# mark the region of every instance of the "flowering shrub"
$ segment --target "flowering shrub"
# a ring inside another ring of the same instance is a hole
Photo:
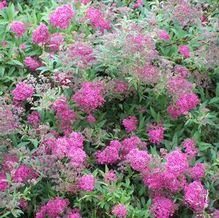
[[[219,204],[218,197],[219,163],[218,159],[219,143],[218,131],[219,125],[219,66],[217,29],[218,25],[218,2],[213,0],[194,1],[178,0],[161,1],[134,0],[98,1],[83,0],[31,1],[5,1],[0,1],[0,135],[1,139],[0,152],[0,217],[73,218],[106,218],[110,217],[125,218],[213,217],[218,218]]]

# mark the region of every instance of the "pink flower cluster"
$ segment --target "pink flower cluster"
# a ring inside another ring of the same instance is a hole
[[[42,63],[38,60],[36,58],[30,57],[26,57],[24,61],[24,63],[30,70],[34,71],[38,68],[42,66]]]
[[[18,163],[19,159],[15,156],[13,155],[5,154],[3,157],[2,168],[4,172],[11,172],[14,168],[15,164]]]
[[[125,205],[123,204],[118,204],[114,206],[113,206],[112,210],[112,214],[118,218],[126,218],[127,216],[127,210]]]
[[[72,209],[72,211],[70,212],[71,213],[67,215],[63,217],[65,218],[82,218],[80,214],[78,209]]]
[[[198,149],[196,148],[196,144],[194,140],[190,138],[188,138],[184,140],[182,144],[188,157],[190,158],[194,158],[197,154],[198,153]]]
[[[55,33],[51,35],[48,43],[48,47],[50,48],[50,51],[55,52],[59,51],[61,45],[63,45],[64,41],[63,35],[60,33]]]
[[[143,81],[149,84],[153,84],[157,83],[160,78],[160,73],[158,68],[150,64],[151,65],[146,64],[143,68],[137,69],[137,76]]]
[[[49,200],[46,205],[42,206],[38,212],[37,211],[36,218],[46,218],[47,216],[51,218],[56,218],[63,213],[68,206],[69,205],[69,201],[67,199],[63,199],[59,197],[56,197],[56,198]]]
[[[115,172],[116,171],[111,170],[107,172],[104,177],[104,181],[107,182],[115,182],[117,180],[117,176]]]
[[[73,10],[71,5],[66,5],[68,4],[59,7],[53,12],[49,15],[49,20],[52,26],[62,29],[64,29],[68,28],[71,22],[71,21],[75,14]]]
[[[37,175],[35,171],[30,167],[24,164],[20,165],[13,173],[12,171],[12,177],[14,182],[24,183],[28,181],[29,180],[38,178],[37,177]]]
[[[159,30],[158,33],[158,37],[163,40],[165,41],[169,41],[170,39],[170,35],[164,30]]]
[[[156,144],[160,144],[164,138],[164,131],[165,129],[160,125],[153,125],[149,127],[147,131],[149,139],[150,142]]]
[[[205,208],[207,207],[208,203],[208,195],[207,191],[203,186],[200,181],[194,181],[185,187],[185,192],[184,199],[185,203],[197,213],[202,213]]]
[[[93,175],[85,175],[81,177],[80,177],[78,181],[78,187],[82,190],[90,192],[94,190],[95,184],[95,179]]]
[[[100,164],[112,164],[116,163],[119,159],[120,158],[119,155],[119,149],[120,149],[122,145],[121,144],[118,140],[114,140],[112,141],[111,141],[109,146],[107,146],[104,150],[96,152],[97,163],[98,162]]]
[[[12,133],[19,127],[19,123],[16,115],[14,114],[11,106],[4,104],[2,105],[0,102],[0,131],[1,135],[6,135]]]
[[[92,123],[91,124],[96,122],[96,118],[91,114],[89,114],[86,119],[88,123]]]
[[[80,0],[81,3],[85,5],[91,2],[91,0]]]
[[[166,167],[167,171],[171,173],[177,177],[178,176],[179,176],[187,171],[189,167],[189,164],[187,159],[187,155],[183,153],[179,150],[175,150],[166,155],[165,160],[166,158]]]
[[[129,88],[128,83],[123,81],[117,80],[115,82],[115,92],[118,93],[123,93],[127,92]]]
[[[99,82],[85,82],[82,84],[82,88],[78,91],[72,96],[72,99],[77,105],[79,107],[84,111],[88,113],[89,113],[100,107],[104,104],[105,101],[103,95],[103,89],[104,89],[103,85]]]
[[[81,42],[71,45],[68,49],[68,54],[71,59],[73,59],[74,62],[76,62],[76,65],[83,68],[87,66],[87,65],[92,63],[95,59],[94,55],[93,54],[93,48],[88,45],[84,43],[79,43]]]
[[[190,153],[186,152],[184,153],[178,149],[172,151],[165,155],[164,159],[166,160],[163,163],[159,160],[147,153],[148,151],[140,150],[134,146],[132,148],[125,157],[128,162],[134,170],[138,171],[143,178],[144,183],[149,189],[152,194],[152,202],[151,211],[155,217],[171,217],[176,209],[175,203],[170,199],[165,197],[164,193],[172,194],[180,191],[181,190],[185,190],[184,199],[187,205],[197,213],[201,213],[207,205],[207,192],[201,184],[200,179],[204,176],[205,172],[205,168],[204,164],[199,163],[192,167],[190,167],[190,159],[191,161]],[[193,183],[188,184],[187,180],[187,176],[195,180]],[[186,139],[183,144],[187,143],[191,143],[191,139]],[[123,147],[119,148],[122,150]]]
[[[176,209],[176,204],[170,199],[163,196],[155,196],[152,201],[151,210],[153,214],[156,218],[167,218],[171,217],[174,213]]]
[[[7,181],[6,174],[4,172],[0,172],[0,192],[2,192],[6,190],[7,189],[9,185]]]
[[[31,123],[31,125],[36,127],[39,123],[40,121],[40,115],[37,111],[33,111],[30,115],[29,114],[27,120],[30,125]]]
[[[60,97],[54,102],[52,107],[55,112],[57,117],[61,123],[61,129],[65,132],[63,133],[67,134],[71,132],[71,126],[74,120],[75,122],[76,118],[76,113],[72,110],[70,108],[65,97]]]
[[[127,133],[129,133],[135,131],[137,128],[138,121],[136,117],[135,116],[131,116],[127,118],[122,121],[122,123],[125,128]]]
[[[177,100],[175,103],[175,104],[170,105],[167,109],[168,112],[170,116],[174,119],[178,118],[180,116],[188,114],[191,110],[195,109],[200,102],[200,101],[197,95],[193,93],[185,93],[187,94],[182,94]]]
[[[121,151],[121,157],[122,159],[126,157],[126,155],[128,155],[131,150],[139,148],[137,147],[139,146],[145,144],[141,141],[139,137],[135,136],[130,136],[132,137],[126,138],[124,139],[121,144],[122,144]]]
[[[98,28],[103,32],[104,30],[108,30],[112,28],[111,27],[110,22],[109,22],[105,20],[101,11],[93,7],[89,7],[87,11],[86,12],[86,16],[89,20],[91,23],[93,27]]]
[[[175,72],[180,76],[184,78],[188,77],[190,73],[188,69],[182,66],[178,65],[177,64],[174,68]]]
[[[135,4],[134,5],[135,10],[136,9],[139,8],[144,5],[144,4],[143,0],[137,0]]]
[[[56,138],[50,146],[52,151],[52,154],[56,155],[58,158],[63,159],[64,157],[68,157],[70,161],[71,166],[72,166],[79,169],[84,167],[84,164],[87,158],[87,156],[84,150],[83,149],[83,144],[84,138],[80,133],[76,132],[72,132],[68,137],[61,137],[57,139]]]
[[[189,58],[190,56],[190,50],[188,46],[186,45],[182,45],[180,46],[179,47],[179,53],[185,58]]]
[[[0,2],[0,10],[4,9],[7,5],[7,1],[5,0],[4,0]]]
[[[26,30],[25,24],[23,22],[19,21],[13,21],[10,26],[10,30],[18,37],[22,37]]]
[[[199,180],[205,176],[205,165],[202,163],[197,163],[196,165],[189,170],[189,174],[191,178],[195,180]]]
[[[48,28],[45,24],[41,24],[33,31],[32,35],[32,39],[33,43],[40,45],[42,44],[46,44],[48,42],[49,38],[49,33]]]
[[[138,147],[139,146],[145,144],[136,136],[132,136],[129,138],[124,139],[121,143],[117,140],[112,140],[108,146],[104,149],[101,151],[97,151],[95,155],[96,155],[97,162],[100,164],[114,164],[118,162],[119,160],[123,160],[127,158],[127,156],[133,149],[137,149]],[[132,158],[133,166],[134,164],[134,156],[133,158],[131,154],[130,156],[130,160]]]
[[[126,157],[126,158],[130,163],[131,167],[135,170],[140,172],[144,172],[147,168],[148,169],[149,164],[151,160],[151,156],[149,155],[147,151],[145,151],[137,149],[134,149],[130,151]]]
[[[13,91],[12,90],[13,100],[16,102],[22,102],[32,97],[34,92],[34,88],[33,87],[29,85],[24,82],[19,82],[21,83],[18,83]]]
[[[175,96],[177,97],[182,95],[183,94],[188,93],[192,93],[193,84],[183,77],[181,76],[176,76],[171,78],[170,78],[168,82],[168,89],[169,93],[171,96]]]

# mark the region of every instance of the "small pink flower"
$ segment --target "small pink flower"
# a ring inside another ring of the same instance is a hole
[[[170,40],[170,36],[165,30],[161,30],[159,31],[158,32],[158,37],[163,40],[165,41],[169,41]]]
[[[49,33],[48,28],[45,24],[41,24],[33,31],[32,35],[32,39],[33,43],[38,44],[38,45],[47,43],[47,42],[49,39]]]
[[[123,120],[122,123],[125,128],[127,133],[129,133],[135,131],[137,128],[138,121],[136,117],[134,116],[129,116],[129,117]]]
[[[82,218],[80,214],[78,209],[76,208],[74,209],[71,210],[73,211],[69,212],[71,213],[63,217],[66,218]]]
[[[37,175],[35,171],[30,167],[24,164],[21,165],[17,168],[13,174],[13,176],[12,177],[14,182],[19,182],[24,183],[31,179],[33,179],[37,178]]]
[[[190,168],[189,173],[190,176],[195,180],[199,180],[203,177],[205,176],[205,165],[201,163],[197,163],[194,167]]]
[[[197,154],[198,152],[198,148],[197,150],[196,144],[194,140],[190,138],[186,138],[188,139],[185,139],[182,143],[183,146],[187,155],[189,158],[194,158]]]
[[[98,28],[103,32],[104,30],[108,30],[112,28],[111,27],[110,22],[106,21],[103,16],[102,12],[100,10],[93,7],[90,7],[86,12],[86,16],[90,21],[93,27]]]
[[[176,209],[176,206],[172,200],[168,198],[161,196],[156,196],[153,200],[152,202],[151,209],[152,212],[156,218],[167,218],[171,217],[174,213]]]
[[[121,143],[119,141],[115,140],[114,140],[110,142],[110,145],[105,148],[105,149],[101,151],[97,151],[95,155],[96,155],[97,161],[100,164],[112,164],[116,163],[119,159],[119,148],[121,147]]]
[[[7,179],[5,173],[1,172],[0,173],[0,192],[3,191],[5,191],[9,186],[8,181],[7,183]]]
[[[78,91],[72,96],[72,100],[84,111],[88,113],[89,113],[100,107],[104,104],[105,101],[103,97],[103,88],[104,88],[102,84],[98,82],[85,82],[82,84],[82,88]]]
[[[10,26],[10,30],[15,33],[16,36],[18,37],[22,37],[26,30],[25,24],[23,22],[19,21],[13,21]]]
[[[20,199],[19,203],[19,207],[20,207],[25,210],[26,209],[28,208],[28,201],[24,199]]]
[[[154,84],[158,82],[160,78],[160,75],[159,68],[157,68],[157,67],[150,64],[146,64],[143,68],[138,68],[136,72],[138,77],[142,80],[141,81],[145,82],[149,84]]]
[[[117,80],[115,82],[115,91],[118,93],[123,93],[127,92],[129,87],[128,88],[128,83],[123,81]]]
[[[37,126],[39,124],[40,120],[40,115],[37,111],[33,111],[30,115],[29,114],[27,119],[28,123],[34,126]]]
[[[91,2],[91,0],[80,0],[82,4],[86,5],[87,4]]]
[[[69,204],[69,203],[68,199],[63,199],[59,197],[57,197],[53,199],[50,199],[46,205],[43,205],[37,213],[36,216],[36,218],[43,218],[47,217],[47,216],[51,218],[55,218],[60,217],[57,215],[61,215],[65,210]]]
[[[66,4],[66,5],[61,6],[57,8],[56,9],[56,10],[49,15],[49,20],[52,25],[53,26],[62,29],[67,29],[71,23],[72,18],[74,17],[75,13],[73,10],[71,5]]]
[[[175,150],[173,151],[172,151],[165,156],[166,162],[166,168],[168,172],[170,172],[176,176],[178,176],[182,174],[188,170],[189,166],[188,160],[187,159],[187,155],[183,153],[179,150]]]
[[[25,43],[23,43],[18,47],[22,50],[26,50],[27,47]]]
[[[34,92],[34,91],[33,87],[23,82],[21,82],[17,84],[15,88],[12,92],[14,102],[15,101],[24,101],[28,99],[29,98],[31,98]]]
[[[188,46],[186,45],[182,45],[180,46],[179,47],[179,53],[185,58],[189,58],[190,56],[190,50]]]
[[[142,172],[143,172],[148,169],[149,162],[151,161],[151,157],[148,153],[147,151],[142,151],[138,149],[134,149],[130,151],[126,157],[126,158],[129,162],[132,168],[137,171]]]
[[[61,45],[63,45],[64,41],[64,39],[61,33],[55,33],[51,35],[49,40],[48,45],[51,51],[54,52],[59,51]]]
[[[7,7],[7,1],[6,0],[2,0],[4,1],[0,2],[0,11],[6,7]]]
[[[30,70],[34,71],[38,68],[42,66],[42,63],[40,61],[33,57],[26,57],[24,61],[24,63]]]
[[[162,126],[158,125],[151,125],[153,126],[149,127],[148,131],[149,141],[152,143],[156,144],[160,144],[161,142],[164,138],[164,128]]]
[[[90,192],[94,190],[95,184],[95,179],[93,175],[85,175],[81,177],[80,176],[78,183],[78,185],[81,190],[88,191]]]
[[[125,205],[123,204],[119,204],[115,205],[112,209],[112,214],[118,218],[126,218],[127,216],[127,210]]]
[[[194,181],[185,187],[185,189],[184,200],[187,205],[197,213],[202,213],[204,209],[208,206],[208,193],[207,191],[201,183],[200,181]]]
[[[18,163],[19,159],[18,160],[17,156],[8,154],[4,154],[6,155],[3,155],[2,168],[4,172],[11,172],[14,168],[15,164]]]
[[[184,78],[188,77],[190,73],[188,69],[182,66],[178,65],[177,64],[174,68],[174,69],[176,72],[177,73],[182,77]]]
[[[91,114],[89,114],[86,119],[87,119],[87,122],[90,123],[95,123],[96,122],[96,118]]]
[[[115,172],[112,170],[111,170],[105,174],[104,179],[105,182],[115,182],[117,180],[117,176]]]
[[[135,4],[134,5],[134,9],[136,9],[143,6],[144,4],[143,0],[137,0]]]

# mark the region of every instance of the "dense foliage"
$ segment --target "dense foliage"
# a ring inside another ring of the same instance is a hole
[[[135,0],[105,0],[101,1],[81,0],[40,0],[10,1],[2,0],[0,4],[0,146],[0,217],[73,218],[103,218],[107,217],[128,218],[208,217],[219,218],[219,111],[219,41],[218,30],[219,4],[217,0]]]

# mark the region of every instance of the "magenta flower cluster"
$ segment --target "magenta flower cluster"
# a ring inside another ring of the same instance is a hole
[[[13,21],[10,26],[10,30],[18,37],[22,37],[25,32],[26,32],[26,28],[24,23],[20,21]]]
[[[78,91],[72,96],[72,100],[76,103],[79,108],[88,113],[89,113],[95,110],[103,105],[105,101],[103,95],[104,88],[102,84],[99,82],[85,82],[82,84],[82,88]]]
[[[16,102],[22,102],[32,97],[34,93],[34,89],[33,87],[29,85],[24,82],[19,82],[21,83],[18,83],[13,91],[12,90],[13,100]]]
[[[131,116],[127,118],[122,121],[123,126],[124,126],[128,134],[129,133],[135,131],[137,128],[138,121],[136,117],[135,116]]]
[[[68,28],[70,24],[73,17],[74,17],[75,13],[73,10],[71,5],[65,5],[58,7],[56,10],[49,15],[49,20],[52,26],[62,29],[64,29]]]
[[[86,12],[86,16],[89,20],[90,21],[92,26],[96,28],[98,28],[102,31],[111,29],[111,27],[110,22],[105,20],[103,15],[101,11],[100,10],[93,7],[89,7],[87,11]]]
[[[125,205],[123,204],[119,204],[115,205],[112,209],[112,214],[118,218],[126,218],[127,216],[127,210]]]

